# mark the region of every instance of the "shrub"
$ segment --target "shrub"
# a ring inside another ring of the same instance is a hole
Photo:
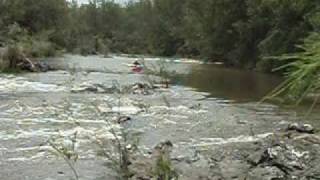
[[[311,94],[315,94],[319,93],[320,83],[320,33],[312,33],[309,37],[305,39],[302,45],[297,46],[301,51],[296,53],[286,54],[275,58],[279,59],[286,62],[286,64],[274,70],[284,70],[285,72],[286,80],[267,97],[275,97],[280,95],[284,96],[287,100],[294,101],[298,104],[307,96]]]

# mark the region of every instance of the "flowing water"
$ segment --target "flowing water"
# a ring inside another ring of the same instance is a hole
[[[131,117],[131,121],[126,124],[127,128],[139,132],[140,145],[141,149],[149,150],[163,140],[171,140],[174,145],[173,156],[186,158],[190,158],[195,151],[206,151],[227,144],[255,141],[272,133],[280,126],[289,122],[308,122],[320,128],[319,113],[316,109],[307,119],[303,115],[308,110],[308,106],[303,105],[296,108],[282,107],[268,103],[256,104],[262,97],[281,82],[280,77],[258,73],[226,68],[194,62],[182,62],[178,60],[167,60],[168,69],[176,71],[173,79],[174,85],[167,89],[158,89],[148,95],[133,94],[101,93],[76,91],[80,86],[91,84],[102,84],[106,87],[120,86],[122,87],[139,82],[145,82],[147,77],[143,74],[133,74],[126,64],[131,63],[136,59],[121,57],[104,58],[96,56],[83,57],[66,55],[64,58],[50,59],[46,61],[59,70],[43,73],[29,73],[14,75],[0,74],[0,179],[13,180],[20,180],[67,179],[72,176],[62,159],[54,155],[53,150],[47,143],[48,139],[59,138],[64,142],[77,131],[76,151],[80,156],[75,168],[79,171],[81,179],[106,179],[110,173],[104,165],[104,161],[96,155],[97,149],[92,142],[96,139],[110,139],[114,138],[110,132],[110,127],[117,130],[121,128],[115,123],[110,125],[105,118],[113,119],[118,113]],[[145,63],[150,64],[157,64],[160,60],[156,58],[146,58]],[[108,116],[101,116],[96,113],[96,106],[106,112]]]

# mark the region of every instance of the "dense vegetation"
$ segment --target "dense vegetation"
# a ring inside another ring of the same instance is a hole
[[[34,56],[53,55],[53,49],[64,50],[71,52],[83,54],[117,52],[135,54],[146,54],[164,56],[196,57],[209,61],[223,61],[228,65],[250,68],[255,68],[268,71],[287,62],[267,59],[262,57],[274,56],[302,51],[295,45],[302,43],[304,38],[308,37],[310,33],[319,31],[320,1],[316,0],[188,0],[141,0],[128,2],[124,4],[118,4],[111,0],[92,0],[87,4],[78,4],[74,1],[58,0],[0,0],[0,46],[14,45],[18,43],[26,49],[29,55]]]

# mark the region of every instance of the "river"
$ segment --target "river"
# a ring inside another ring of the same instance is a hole
[[[78,88],[82,86],[96,84],[101,84],[108,88],[116,85],[122,87],[129,86],[137,82],[146,82],[145,74],[133,74],[126,64],[134,62],[135,58],[116,56],[105,58],[97,56],[84,57],[80,56],[67,55],[62,58],[56,58],[47,60],[49,64],[58,70],[42,73],[26,73],[14,75],[0,74],[0,179],[13,180],[22,180],[65,179],[72,176],[63,160],[53,155],[52,148],[45,142],[54,137],[65,139],[77,132],[77,151],[80,156],[75,168],[79,171],[81,179],[106,179],[111,172],[103,165],[105,161],[96,156],[97,150],[92,144],[92,137],[108,139],[112,136],[109,131],[109,127],[104,118],[95,113],[92,103],[110,113],[107,117],[111,119],[119,112],[123,115],[130,116],[131,120],[126,124],[126,128],[139,132],[139,145],[141,149],[147,151],[163,140],[170,140],[174,145],[173,156],[180,157],[192,157],[195,152],[207,153],[214,152],[224,145],[251,142],[265,137],[290,122],[298,122],[311,123],[316,127],[320,127],[320,113],[317,109],[307,117],[303,117],[310,105],[301,105],[297,107],[289,107],[268,103],[258,104],[259,100],[282,81],[281,77],[265,74],[235,69],[231,69],[216,65],[203,64],[196,62],[183,62],[171,59],[166,61],[169,70],[176,71],[172,79],[173,85],[168,89],[161,88],[146,95],[130,93],[120,95],[116,93],[83,91]],[[185,179],[193,179],[194,174],[205,172],[200,168],[189,167],[184,170]],[[157,64],[160,60],[156,58],[145,58],[146,64]],[[118,125],[114,123],[113,128],[119,129]]]

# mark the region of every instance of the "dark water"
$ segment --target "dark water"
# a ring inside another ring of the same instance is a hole
[[[175,78],[176,83],[186,86],[189,86],[197,89],[198,91],[211,93],[210,94],[211,97],[216,97],[231,100],[238,102],[242,102],[259,101],[273,89],[279,85],[282,81],[282,78],[278,76],[267,74],[250,71],[236,69],[226,68],[216,65],[194,65],[191,69],[189,74],[181,75]]]
[[[197,91],[209,93],[209,98],[222,99],[229,103],[236,104],[246,109],[248,104],[256,104],[259,102],[273,90],[283,82],[284,78],[276,75],[232,68],[227,68],[220,65],[195,64],[190,68],[189,73],[174,76],[174,82],[180,85],[191,87],[196,89]],[[279,111],[282,113],[287,113],[296,117],[299,122],[307,122],[319,127],[320,125],[320,103],[311,109],[313,102],[310,98],[297,105],[287,104],[275,104],[275,102],[270,102],[279,107]]]

